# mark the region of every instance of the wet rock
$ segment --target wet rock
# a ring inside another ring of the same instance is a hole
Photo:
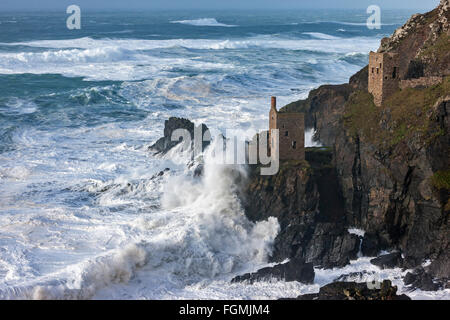
[[[295,281],[307,284],[313,283],[315,275],[314,269],[312,263],[306,263],[301,259],[293,259],[286,263],[277,265],[272,267],[263,268],[254,273],[250,273],[239,276],[233,278],[231,282],[240,282],[247,281],[251,283],[258,281],[269,281],[272,279],[283,280],[287,282]]]
[[[412,272],[408,272],[403,280],[405,285],[410,287],[412,289],[420,289],[426,291],[436,291],[444,287],[444,283],[437,281],[433,281],[433,277],[422,268],[417,268]]]
[[[204,171],[204,166],[203,164],[199,164],[195,169],[193,175],[196,178],[201,177],[203,175]]]
[[[363,271],[359,271],[361,272],[353,272],[346,274],[340,275],[340,276],[333,280],[333,282],[361,282],[365,280],[366,279],[372,278],[375,273],[376,272]]]
[[[403,261],[402,256],[400,252],[393,252],[395,253],[391,253],[384,255],[378,257],[370,260],[371,263],[383,269],[390,268],[401,267]]]
[[[447,246],[446,252],[445,251],[439,255],[437,259],[433,260],[429,268],[430,273],[432,273],[435,277],[440,278],[446,278],[450,279],[450,251]]]
[[[380,242],[377,235],[372,233],[366,233],[363,238],[361,246],[361,253],[364,255],[362,256],[373,257],[371,256],[376,257],[380,251]]]
[[[278,262],[288,259],[298,258],[325,268],[340,267],[344,266],[357,257],[360,241],[358,236],[349,234],[345,223],[346,217],[344,207],[344,201],[337,177],[336,171],[332,163],[332,153],[326,148],[306,148],[306,162],[298,161],[281,162],[279,174],[272,176],[261,176],[257,167],[251,167],[247,182],[240,195],[241,200],[247,217],[253,221],[262,221],[273,215],[278,219],[281,229],[275,241],[273,254],[271,261]]]
[[[309,294],[300,296],[295,300],[411,300],[407,295],[397,295],[397,287],[392,285],[389,280],[384,280],[379,289],[369,289],[366,283],[344,282],[335,282],[320,288],[319,294]]]
[[[172,141],[172,135],[175,130],[182,129],[186,130],[189,132],[191,140],[191,144],[193,147],[194,140],[195,124],[189,120],[181,118],[172,117],[165,121],[164,136],[158,140],[156,143],[149,147],[149,150],[154,151],[158,154],[165,154],[184,140],[181,138],[177,141]],[[210,143],[211,138],[207,126],[201,123],[201,131],[202,137],[202,145],[203,151]],[[203,141],[203,137],[205,140],[207,141]]]
[[[344,230],[335,229],[336,225],[325,223],[317,223],[313,236],[305,251],[305,258],[309,261],[314,261],[316,265],[325,268],[342,267],[350,263],[350,260],[355,259],[359,250],[359,236],[352,234],[350,234]]]
[[[165,169],[161,171],[156,175],[158,176],[162,176],[166,173],[170,171],[170,168],[165,168]]]

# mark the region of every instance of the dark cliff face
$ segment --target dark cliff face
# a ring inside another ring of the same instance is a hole
[[[257,167],[252,168],[249,178],[249,182],[242,192],[243,206],[248,217],[255,222],[271,216],[277,217],[280,224],[281,230],[275,241],[272,260],[278,262],[291,258],[301,259],[326,268],[347,265],[350,259],[356,258],[361,240],[356,236],[348,233],[344,205],[344,200],[339,186],[335,168],[331,165],[332,153],[327,150],[311,148],[306,150],[306,159],[309,163],[301,162],[282,162],[279,174],[272,176],[260,176]]]
[[[393,122],[376,122],[371,118],[366,119],[371,125],[360,123],[353,133],[343,122],[334,139],[324,142],[334,144],[336,164],[347,205],[348,219],[353,224],[376,236],[381,250],[385,247],[399,249],[404,253],[406,266],[413,267],[429,259],[439,259],[448,252],[448,238],[449,234],[448,223],[448,189],[445,185],[436,187],[433,183],[433,178],[441,172],[448,173],[449,168],[448,151],[449,144],[448,101],[442,101],[429,108],[428,115],[423,114],[417,117],[426,118],[427,134],[418,138],[420,127],[412,128],[410,132],[402,133],[404,126],[397,127]],[[390,134],[385,136],[385,140],[378,141],[364,130],[369,131],[367,127],[371,130],[384,131]],[[438,275],[448,277],[449,265],[441,271]],[[324,127],[318,130],[328,130]]]
[[[149,150],[153,151],[157,154],[165,154],[184,140],[181,138],[177,141],[172,141],[172,136],[175,131],[181,129],[186,130],[190,135],[191,143],[193,146],[194,140],[194,132],[196,127],[194,123],[187,119],[172,117],[165,121],[164,136],[157,141],[153,145],[149,147]],[[208,146],[210,142],[207,138],[211,139],[210,138],[209,131],[206,125],[202,124],[201,123],[202,145],[203,150]]]
[[[379,108],[374,105],[372,96],[367,93],[367,66],[352,77],[349,84],[321,87],[312,91],[307,99],[289,104],[279,112],[296,111],[305,113],[305,127],[316,129],[316,138],[331,149],[332,158],[328,169],[309,168],[306,172],[297,165],[281,171],[278,177],[267,178],[255,177],[249,187],[246,208],[250,218],[257,220],[273,215],[279,218],[282,229],[275,245],[274,259],[286,257],[300,256],[311,262],[326,266],[340,265],[355,255],[356,236],[347,234],[346,229],[351,226],[365,230],[366,234],[361,247],[364,254],[375,255],[384,249],[398,249],[404,254],[404,267],[414,267],[429,259],[433,261],[427,270],[437,277],[450,277],[449,218],[450,163],[449,149],[450,143],[449,124],[450,78],[446,76],[442,84],[429,88],[400,90],[387,101],[385,106]],[[424,15],[416,15],[388,39],[384,39],[380,51],[397,51],[404,56],[410,75],[447,75],[450,64],[449,19],[449,0],[443,0],[438,8]],[[331,192],[335,200],[327,198]]]

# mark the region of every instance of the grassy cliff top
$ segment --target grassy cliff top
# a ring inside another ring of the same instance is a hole
[[[431,142],[434,137],[445,134],[441,128],[431,125],[434,118],[434,112],[433,107],[440,97],[444,97],[450,93],[450,77],[445,77],[442,83],[428,88],[417,89],[409,88],[404,90],[400,90],[387,99],[386,103],[381,107],[374,106],[372,94],[364,91],[357,91],[351,95],[345,106],[345,113],[343,117],[344,125],[349,130],[351,135],[358,135],[382,150],[387,148],[391,148],[402,142],[408,143],[412,141],[425,145]]]

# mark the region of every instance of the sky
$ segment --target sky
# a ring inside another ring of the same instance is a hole
[[[173,10],[198,9],[213,10],[240,9],[311,9],[315,8],[320,9],[334,8],[357,9],[366,8],[370,5],[378,5],[383,9],[420,9],[424,11],[432,9],[438,5],[439,0],[0,0],[0,14],[2,11],[21,10],[65,10],[69,5],[74,4],[79,5],[81,9],[100,10],[136,10],[140,9],[151,10]]]

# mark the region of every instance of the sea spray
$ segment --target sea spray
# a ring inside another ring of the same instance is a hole
[[[305,147],[320,147],[322,146],[319,141],[318,141],[314,139],[315,133],[316,132],[312,129],[309,129],[305,131]]]
[[[135,273],[136,268],[142,267],[145,263],[147,258],[147,253],[142,245],[131,244],[112,255],[90,260],[76,266],[69,267],[67,271],[72,272],[75,276],[66,282],[62,281],[61,283],[54,282],[47,285],[38,285],[32,288],[26,295],[35,300],[74,299],[90,299],[100,289],[114,283],[127,283]]]
[[[238,180],[245,179],[247,173],[244,165],[224,165],[217,161],[215,152],[217,145],[223,143],[221,139],[215,139],[212,145],[206,150],[204,158],[204,172],[200,180],[190,175],[176,176],[169,180],[164,189],[162,200],[163,207],[168,210],[183,207],[183,211],[191,212],[195,223],[196,233],[204,244],[217,252],[217,256],[213,258],[215,270],[211,270],[213,274],[230,272],[250,262],[260,264],[266,261],[268,256],[271,252],[271,246],[279,230],[279,226],[275,217],[255,225],[246,218],[237,195]]]
[[[7,298],[51,299],[91,299],[100,291],[108,290],[108,287],[127,284],[135,279],[145,279],[158,287],[169,282],[178,288],[208,280],[213,281],[219,276],[233,276],[237,271],[264,265],[272,251],[272,244],[279,230],[279,225],[276,218],[254,224],[246,218],[237,196],[238,180],[246,177],[245,166],[218,165],[214,158],[213,148],[209,148],[201,159],[204,163],[204,172],[202,178],[194,178],[189,168],[159,181],[163,183],[162,210],[152,215],[138,218],[128,226],[121,226],[122,233],[128,229],[134,242],[123,244],[121,248],[111,250],[68,267],[58,272],[45,277],[39,277],[30,285],[0,292],[0,296]],[[108,191],[99,197],[102,202],[113,201],[116,192]],[[125,185],[129,183],[122,178],[109,183]],[[130,187],[126,192],[133,193],[143,191]],[[105,185],[89,186],[97,190],[105,189]],[[179,156],[178,161],[188,161],[188,157]],[[156,184],[154,179],[150,179],[143,184]]]

